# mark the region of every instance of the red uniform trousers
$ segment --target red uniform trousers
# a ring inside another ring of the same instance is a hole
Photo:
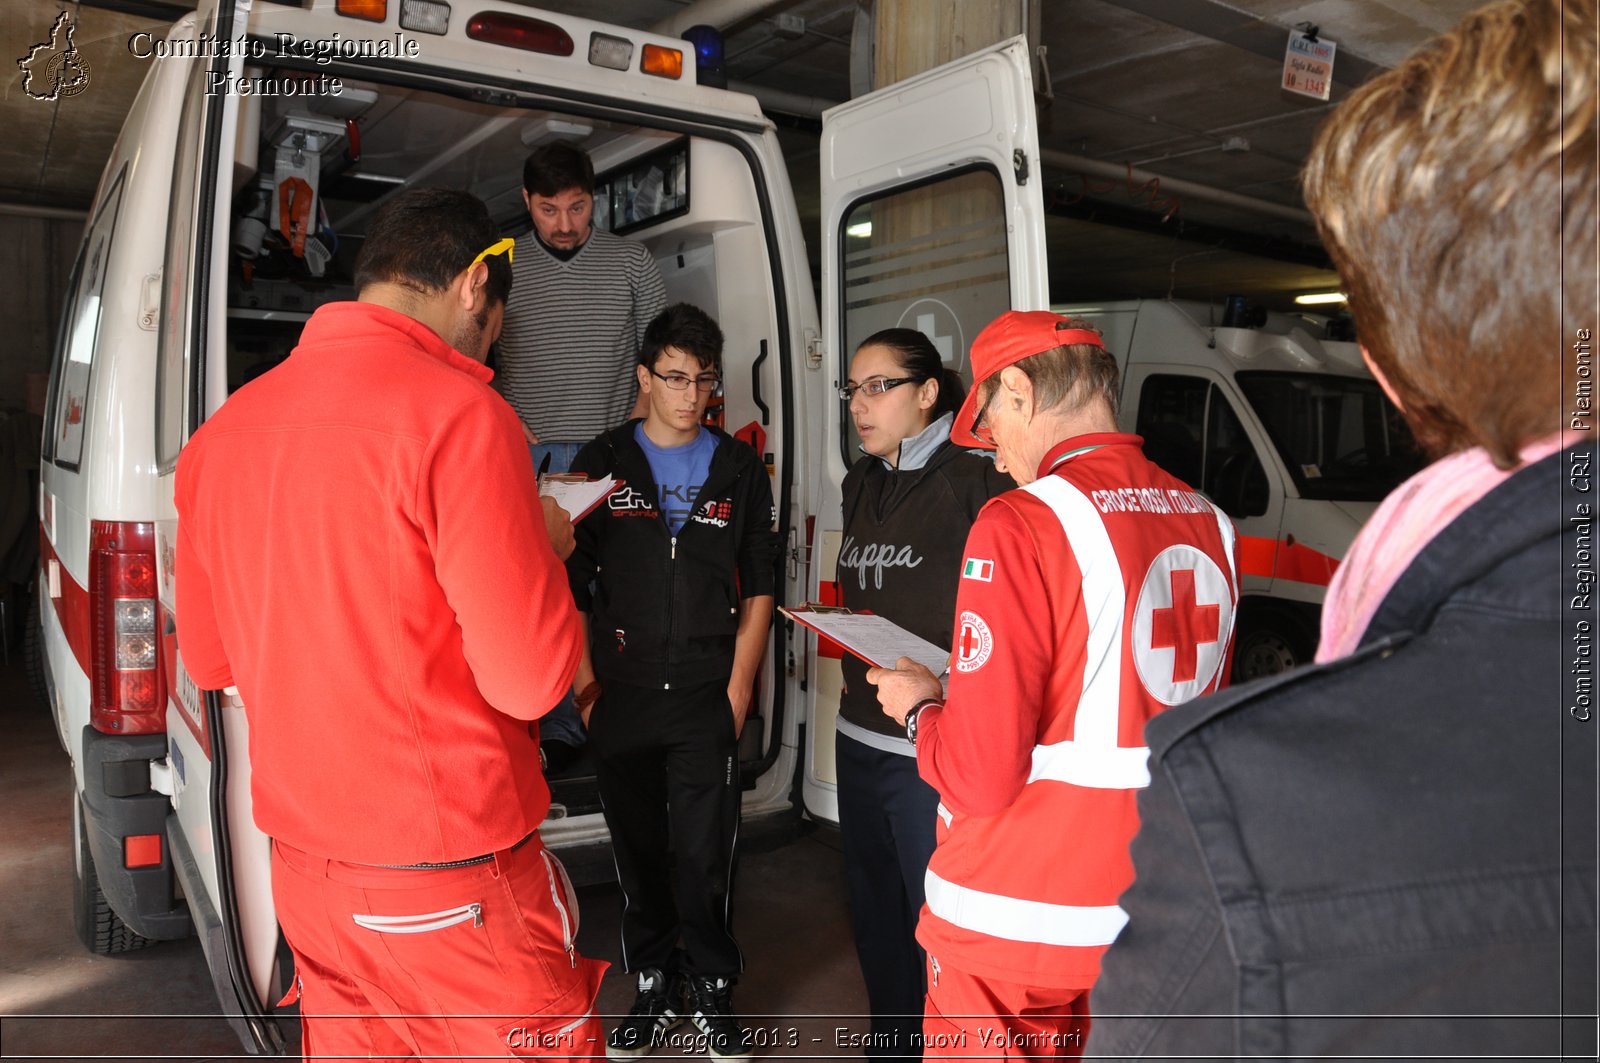
[[[604,1056],[604,1032],[592,1007],[606,963],[580,957],[574,946],[578,917],[574,893],[563,869],[535,835],[516,848],[500,851],[483,863],[452,869],[387,869],[315,857],[274,841],[272,875],[277,915],[294,956],[300,981],[305,1059],[590,1058]]]
[[[1032,986],[978,976],[943,965],[931,954],[928,959],[928,991],[925,1004],[923,1058],[1005,1059],[1075,1059],[1081,1057],[1089,1032],[1088,990]]]

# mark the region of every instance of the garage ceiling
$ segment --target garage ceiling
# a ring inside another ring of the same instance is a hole
[[[1231,292],[1248,292],[1270,305],[1287,306],[1296,292],[1337,286],[1310,225],[1283,212],[1304,211],[1295,181],[1319,122],[1352,88],[1477,7],[1476,0],[1032,0],[1040,5],[1045,64],[1037,71],[1050,233],[1052,297],[1062,302],[1165,294],[1216,300]],[[138,30],[158,30],[194,0],[6,0],[8,16],[0,30],[6,56],[23,57],[65,9],[77,20],[75,43],[89,66],[92,83],[78,95],[47,103],[29,98],[13,62],[0,103],[0,204],[85,209],[146,64],[128,54],[127,39]],[[850,98],[851,45],[864,5],[851,0],[782,0],[725,28],[728,76],[737,84],[760,92],[777,121],[809,234],[816,232],[818,151],[815,113],[806,105]],[[1288,93],[1278,88],[1289,29],[1309,21],[1338,46],[1330,103]],[[650,27],[685,10],[683,0],[548,0],[537,6],[636,28]],[[1190,182],[1258,201],[1253,209],[1219,203],[1176,182]]]

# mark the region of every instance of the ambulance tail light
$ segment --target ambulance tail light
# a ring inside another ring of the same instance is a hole
[[[388,0],[336,0],[335,9],[338,14],[348,17],[375,22],[384,22],[387,17]]]
[[[683,71],[683,53],[680,49],[670,48],[654,44],[645,44],[642,50],[641,69],[643,73],[671,79],[680,79]]]
[[[472,39],[530,51],[568,57],[574,53],[575,45],[570,35],[559,26],[544,20],[502,12],[481,12],[471,18],[467,24],[467,36]]]
[[[90,576],[91,680],[91,725],[102,732],[118,734],[147,734],[164,732],[164,690],[158,667],[157,596],[156,561],[152,523],[94,521],[91,529]]]

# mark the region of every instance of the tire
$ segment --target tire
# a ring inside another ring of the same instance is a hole
[[[1232,681],[1236,684],[1277,675],[1312,662],[1315,651],[1315,639],[1305,624],[1295,616],[1278,610],[1264,610],[1247,617],[1241,624],[1235,648]]]
[[[31,610],[25,625],[22,649],[23,662],[29,688],[41,707],[50,708],[49,686],[46,679],[42,629],[37,615]]]
[[[137,933],[111,908],[98,884],[98,878],[82,821],[81,799],[74,802],[73,829],[76,860],[73,900],[75,930],[81,942],[90,952],[100,955],[119,954],[148,948],[156,942]]]

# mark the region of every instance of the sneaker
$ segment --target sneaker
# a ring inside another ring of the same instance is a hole
[[[688,978],[688,1019],[707,1040],[709,1058],[739,1063],[752,1059],[752,1036],[737,1020],[731,1005],[731,983],[730,979],[693,975]]]
[[[681,984],[678,979],[670,980],[658,967],[640,969],[636,999],[628,1014],[608,1036],[606,1055],[608,1059],[618,1061],[635,1059],[649,1054],[666,1032],[684,1021]]]

